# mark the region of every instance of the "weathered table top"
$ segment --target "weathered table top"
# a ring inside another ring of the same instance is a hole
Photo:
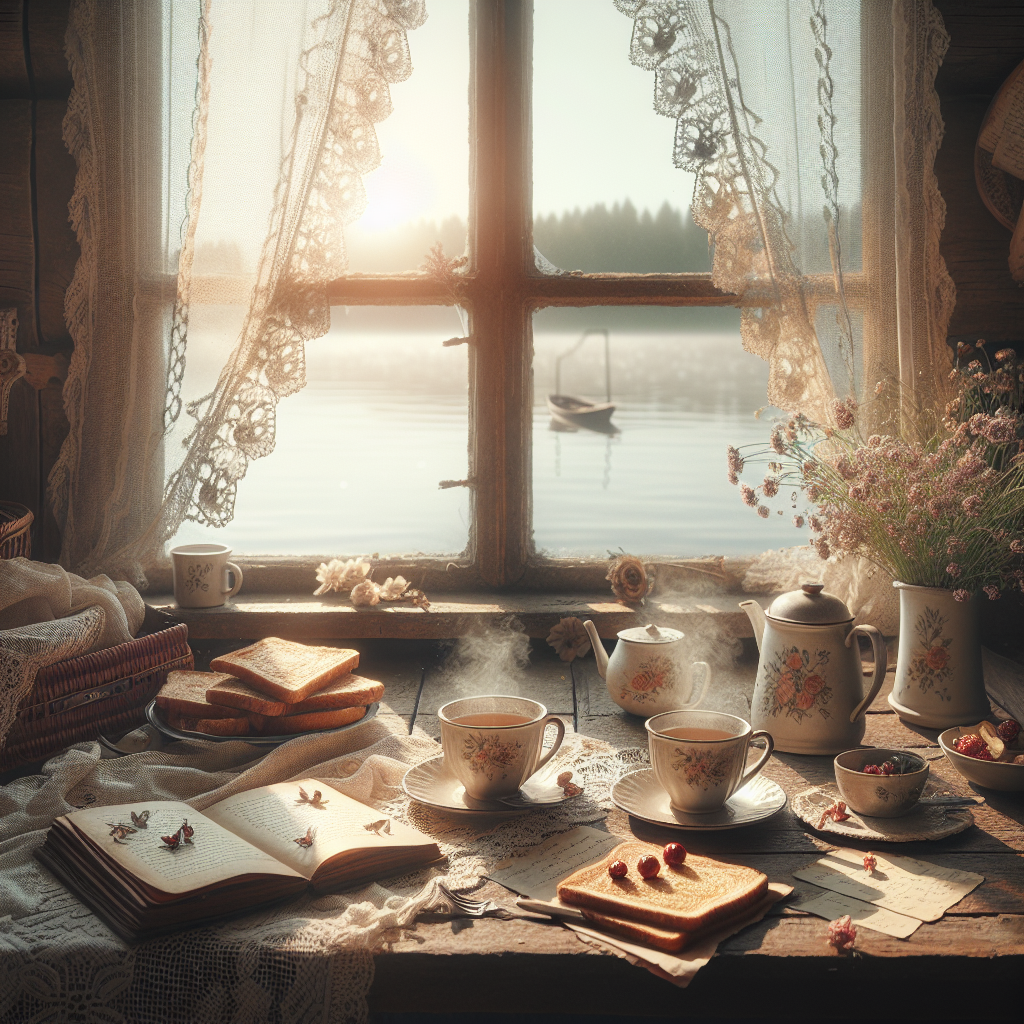
[[[891,851],[979,873],[987,880],[937,922],[923,925],[906,941],[861,928],[857,940],[858,957],[839,956],[825,944],[826,921],[780,906],[764,920],[728,940],[684,991],[621,959],[596,952],[559,925],[526,920],[422,921],[379,954],[370,1002],[374,1012],[448,1012],[559,1013],[821,1017],[996,1018],[1013,1016],[1024,951],[1024,802],[1022,795],[972,789],[944,759],[931,731],[907,729],[888,707],[891,676],[867,715],[866,744],[914,748],[929,760],[932,773],[957,794],[981,793],[986,801],[972,808],[976,826],[941,841],[891,845]],[[491,689],[535,698],[582,734],[606,740],[617,747],[647,746],[642,720],[623,713],[609,698],[592,656],[569,665],[558,661],[545,643],[534,640],[528,666]],[[484,691],[498,666],[483,666],[480,680],[468,682],[444,664],[451,645],[411,641],[355,641],[362,654],[361,671],[386,683],[384,714],[394,714],[438,739],[437,711],[449,698]],[[775,881],[810,890],[790,872],[836,847],[804,825],[788,807],[762,824],[710,835],[684,834],[687,849],[756,866]],[[791,796],[811,785],[832,780],[831,758],[776,754],[763,771]],[[748,654],[730,671],[719,673],[706,705],[746,717],[756,664]],[[605,822],[610,831],[660,843],[680,838],[680,832],[649,825],[614,810]],[[195,642],[199,666],[204,656],[238,642]],[[869,848],[852,840],[841,845]]]

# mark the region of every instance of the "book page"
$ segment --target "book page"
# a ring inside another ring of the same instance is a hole
[[[910,858],[875,852],[876,868],[870,876],[863,868],[864,854],[856,850],[840,849],[793,873],[796,877],[853,898],[923,921],[935,921],[941,918],[947,909],[957,903],[984,880],[983,876]]]
[[[360,849],[433,846],[433,840],[315,779],[306,779],[295,782],[274,784],[230,797],[206,809],[206,814],[228,829],[309,879],[326,860],[342,852]],[[386,859],[382,859],[382,867],[387,868]]]
[[[1024,75],[1019,75],[1012,88],[1007,90],[1008,103],[1003,117],[1000,137],[993,153],[992,165],[1017,177],[1024,179]]]
[[[1006,117],[1015,100],[1024,94],[1024,63],[1013,72],[999,92],[986,118],[978,139],[978,146],[990,153],[995,152],[1002,137]]]
[[[74,829],[89,839],[99,850],[149,886],[168,894],[179,894],[247,874],[270,874],[295,876],[296,872],[223,828],[185,803],[172,800],[82,809],[65,818]],[[182,842],[172,851],[162,840],[162,836],[174,836],[185,821],[194,829],[191,843]]]

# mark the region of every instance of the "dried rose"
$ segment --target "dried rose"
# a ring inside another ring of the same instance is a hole
[[[841,951],[848,951],[853,948],[856,938],[857,932],[849,914],[831,922],[828,926],[828,944]]]
[[[864,869],[869,875],[874,873],[877,867],[877,861],[875,856],[870,853],[864,854],[863,863]]]
[[[354,606],[373,606],[380,602],[379,586],[371,580],[364,580],[355,585],[350,592],[350,598]]]
[[[628,603],[643,603],[654,584],[654,577],[648,575],[642,562],[634,556],[624,555],[615,559],[606,577],[610,581],[613,593],[622,601]]]
[[[547,642],[554,648],[560,659],[566,662],[572,662],[575,658],[585,656],[591,648],[591,641],[581,620],[574,616],[559,619],[559,623],[552,628],[547,638]]]
[[[371,570],[370,562],[359,559],[350,559],[344,562],[338,559],[332,559],[327,563],[321,563],[316,574],[317,581],[322,585],[313,592],[315,597],[331,591],[348,592],[358,583],[366,579]]]

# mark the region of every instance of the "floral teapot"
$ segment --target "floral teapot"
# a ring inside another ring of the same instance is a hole
[[[588,620],[583,623],[591,639],[599,674],[605,679],[611,699],[625,711],[648,718],[661,712],[697,708],[712,679],[711,667],[705,662],[684,663],[682,643],[685,634],[677,630],[650,625],[631,628],[617,633],[618,642],[609,660],[593,622]],[[698,696],[691,702],[693,669],[698,666],[703,668],[703,683]]]
[[[841,599],[824,592],[821,583],[804,583],[800,590],[783,594],[774,601],[766,613],[754,600],[740,603],[752,623],[760,654],[751,709],[751,727],[771,733],[776,750],[804,754],[836,754],[861,744],[865,729],[864,714],[882,685],[887,667],[887,648],[880,632],[871,625],[852,626],[853,616]],[[865,695],[859,649],[854,640],[861,633],[871,640],[875,665],[873,678]]]

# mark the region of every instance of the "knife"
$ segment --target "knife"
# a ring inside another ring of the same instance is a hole
[[[557,918],[562,918],[580,923],[586,922],[590,920],[583,911],[556,903],[519,897],[515,903],[520,909]]]

